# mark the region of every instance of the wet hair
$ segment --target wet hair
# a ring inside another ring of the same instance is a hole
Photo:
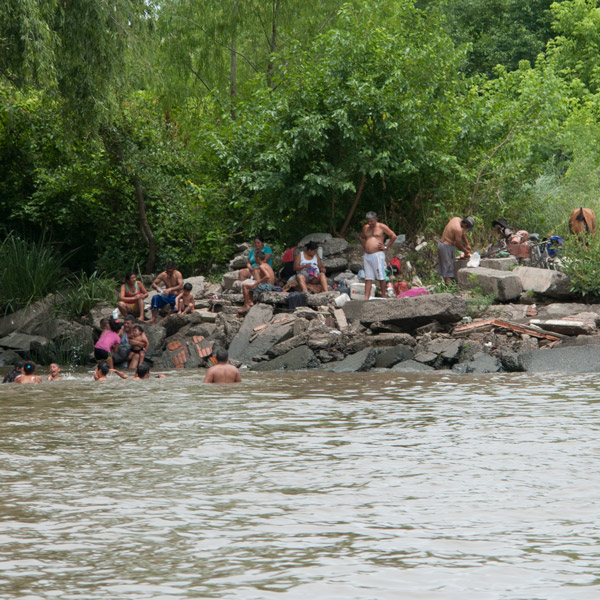
[[[105,376],[109,373],[110,369],[108,363],[104,362],[97,364],[97,369]]]
[[[377,218],[377,216],[376,212],[372,211],[370,211],[366,213],[365,218],[368,220]]]
[[[130,321],[135,323],[135,317],[132,315],[127,315],[124,319],[124,321]]]
[[[143,327],[141,325],[137,324],[135,326],[134,324],[133,330],[135,330],[139,331],[143,333],[144,331]]]
[[[262,243],[264,244],[265,241],[262,235],[255,235],[254,238],[254,240],[258,240]]]
[[[184,290],[187,291],[191,291],[193,286],[192,285],[191,283],[185,283],[183,287]]]
[[[109,326],[112,332],[118,333],[122,327],[122,322],[118,320],[110,318],[109,322]]]
[[[137,367],[136,371],[136,375],[141,379],[145,378],[146,375],[150,373],[150,367],[147,363],[143,363]]]
[[[265,258],[265,256],[264,252],[261,251],[257,251],[254,256],[256,260],[261,260],[262,262]]]
[[[168,261],[165,266],[165,268],[166,270],[175,269],[175,263],[172,261]]]
[[[36,363],[32,361],[26,361],[23,366],[24,371],[26,375],[30,375],[34,373],[36,368]]]
[[[228,351],[223,348],[218,348],[215,354],[218,363],[224,363],[228,361]]]
[[[306,249],[309,250],[315,250],[318,248],[318,244],[317,243],[313,241],[309,241],[305,246]]]
[[[132,275],[136,275],[136,273],[131,271],[127,272],[126,271],[125,278],[125,282],[128,282]]]
[[[26,361],[18,361],[14,366],[14,370],[19,370],[24,368],[25,362]]]
[[[103,318],[99,320],[99,325],[101,329],[106,327],[109,326],[109,319],[107,318]]]

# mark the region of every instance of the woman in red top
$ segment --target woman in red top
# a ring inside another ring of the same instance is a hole
[[[146,320],[144,316],[144,300],[148,297],[148,293],[143,283],[137,280],[135,272],[128,272],[125,277],[125,281],[121,286],[118,306],[119,310],[123,316],[131,314],[139,318],[142,322]]]

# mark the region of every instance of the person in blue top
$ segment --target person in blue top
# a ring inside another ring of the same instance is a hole
[[[239,280],[242,281],[252,278],[257,281],[260,277],[260,266],[256,260],[255,257],[256,252],[261,251],[265,256],[265,262],[272,267],[272,260],[273,250],[267,245],[265,245],[264,240],[261,236],[257,235],[254,239],[254,247],[249,254],[246,268],[241,269],[239,273]]]

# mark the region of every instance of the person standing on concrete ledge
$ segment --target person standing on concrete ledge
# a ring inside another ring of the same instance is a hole
[[[467,231],[471,231],[474,226],[474,220],[472,216],[462,218],[454,217],[449,221],[444,230],[438,246],[438,261],[437,270],[438,274],[444,278],[445,284],[455,279],[455,248],[458,248],[463,254],[460,258],[469,258],[471,253],[471,247],[466,236]]]
[[[396,240],[397,236],[387,225],[378,222],[377,214],[373,211],[366,213],[367,224],[362,229],[359,239],[365,251],[364,258],[365,284],[365,298],[369,300],[373,280],[377,279],[379,282],[381,295],[382,299],[386,297],[386,285],[385,280],[386,258],[385,252]],[[386,235],[389,239],[386,247],[385,240]]]

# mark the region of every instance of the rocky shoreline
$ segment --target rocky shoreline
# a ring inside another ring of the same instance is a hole
[[[187,278],[193,284],[197,310],[189,316],[171,314],[155,325],[143,325],[151,345],[146,358],[159,370],[206,368],[215,346],[227,348],[233,363],[255,371],[321,369],[337,372],[351,372],[384,369],[401,372],[447,370],[457,373],[530,372],[558,372],[591,373],[600,371],[600,305],[587,305],[569,302],[563,274],[524,267],[511,270],[487,266],[458,272],[465,288],[476,282],[499,300],[473,320],[467,299],[461,294],[439,293],[414,297],[348,301],[342,307],[336,304],[340,291],[307,295],[307,305],[289,310],[286,293],[273,292],[257,295],[256,303],[244,317],[237,315],[242,299],[235,270],[237,261],[241,263],[247,247],[240,248],[242,254],[230,263],[231,270],[219,284],[211,284],[202,277]],[[66,321],[56,316],[54,299],[49,297],[0,320],[0,367],[31,357],[43,364],[61,360],[61,356],[77,354],[81,364],[88,364],[100,318],[110,316],[114,306],[99,305],[81,322]],[[321,239],[328,276],[347,278],[362,266],[343,239]]]

